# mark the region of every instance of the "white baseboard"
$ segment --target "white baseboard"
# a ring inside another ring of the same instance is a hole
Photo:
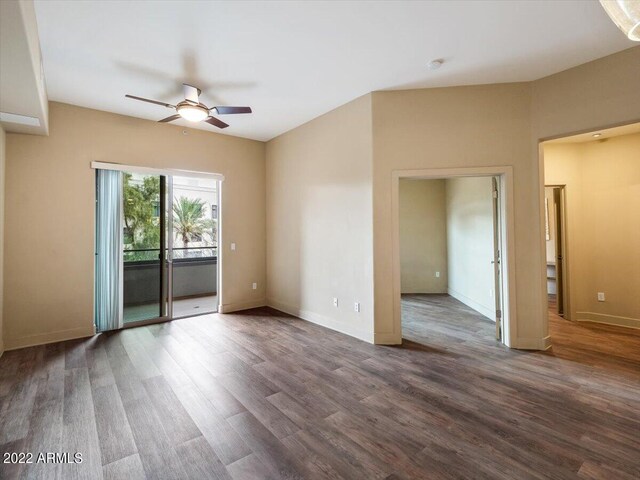
[[[228,313],[255,308],[263,307],[267,305],[266,301],[263,297],[263,299],[232,303],[224,304],[219,305],[219,313]]]
[[[524,338],[522,337],[516,338],[515,344],[510,347],[511,348],[519,349],[524,350],[546,350],[551,347],[551,342],[550,337],[548,334],[546,337],[536,338]]]
[[[6,351],[34,346],[81,338],[94,336],[96,332],[93,323],[90,326],[86,326],[41,334],[31,335],[12,339],[10,338],[6,339]]]
[[[640,319],[605,314],[601,314],[592,312],[576,312],[576,320],[579,322],[592,322],[638,329],[640,329]]]
[[[452,289],[448,289],[448,294],[471,308],[486,317],[495,322],[495,312],[493,309],[489,308],[462,294]]]
[[[369,343],[374,343],[374,335],[369,332],[364,332],[350,325],[322,315],[291,305],[272,299],[267,299],[267,305],[275,309],[313,323],[330,329],[359,339]]]

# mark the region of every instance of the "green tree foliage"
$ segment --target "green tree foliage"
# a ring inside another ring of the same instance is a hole
[[[148,249],[159,249],[160,239],[159,218],[156,209],[159,202],[160,187],[159,176],[145,176],[141,184],[132,182],[132,175],[125,172],[123,181],[124,197],[124,221],[127,234],[125,236],[125,250]],[[125,254],[125,261],[148,260],[154,260],[158,258],[159,251],[153,252],[133,252]]]
[[[184,247],[188,247],[189,242],[193,241],[197,238],[202,238],[206,235],[213,239],[213,221],[205,218],[205,202],[201,199],[192,199],[183,196],[174,200],[173,209],[174,218],[173,222],[173,226],[176,236],[181,238]]]
[[[131,174],[125,173],[123,178],[124,222],[125,232],[124,237],[125,261],[157,260],[160,246],[160,223],[158,206],[160,201],[160,179],[156,176],[145,176],[140,183],[133,180]],[[206,218],[206,202],[201,199],[192,199],[183,196],[174,199],[173,212],[173,227],[176,238],[180,238],[184,247],[188,247],[190,242],[201,241],[208,246],[214,246],[217,242],[217,228],[216,221]],[[154,249],[148,252],[137,252],[130,250]]]

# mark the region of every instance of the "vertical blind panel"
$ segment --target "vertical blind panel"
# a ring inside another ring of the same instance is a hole
[[[96,240],[95,271],[95,323],[98,331],[104,331],[122,328],[122,198],[123,194],[122,175],[120,171],[98,169],[97,174]]]

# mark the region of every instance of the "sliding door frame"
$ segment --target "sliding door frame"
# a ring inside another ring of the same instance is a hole
[[[158,317],[132,322],[125,323],[121,312],[122,324],[121,329],[162,323],[174,320],[173,311],[173,235],[165,233],[173,231],[173,176],[210,179],[216,182],[217,210],[217,233],[216,260],[217,264],[216,273],[216,280],[217,312],[222,304],[222,270],[221,266],[222,222],[221,189],[225,178],[223,174],[174,169],[161,169],[95,161],[90,164],[92,169],[113,170],[129,173],[137,173],[147,175],[157,175],[161,177],[160,202],[161,207],[160,224],[161,231],[160,240],[160,292],[160,308]],[[166,299],[164,295],[165,291],[163,279],[165,273],[167,277],[166,288]],[[188,317],[209,314],[213,312],[202,312]],[[120,252],[122,266],[124,261],[121,247]],[[164,214],[166,214],[166,232],[162,228],[165,224]],[[163,194],[163,182],[166,190],[166,199]],[[121,289],[123,288],[121,279]]]
[[[160,299],[159,306],[159,318],[161,318],[168,315],[170,311],[165,303],[165,284],[164,280],[165,274],[168,275],[168,271],[166,271],[165,252],[167,247],[166,244],[167,236],[165,235],[166,229],[166,221],[168,217],[167,210],[167,203],[166,192],[167,186],[172,182],[167,182],[168,177],[160,175],[160,200],[159,204],[160,210],[159,226],[160,230],[159,260],[160,268],[160,276],[159,295]]]
[[[168,183],[167,209],[166,213],[167,217],[167,231],[162,233],[167,236],[167,246],[165,264],[166,262],[167,278],[167,314],[169,320],[173,319],[173,237],[173,181],[172,178]]]

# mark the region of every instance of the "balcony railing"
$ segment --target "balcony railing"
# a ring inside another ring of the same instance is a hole
[[[185,259],[206,259],[217,258],[217,246],[206,246],[204,247],[179,247],[173,248],[173,261],[179,261]],[[124,263],[141,262],[151,262],[156,263],[159,259],[160,248],[154,249],[123,249]]]
[[[172,281],[174,298],[178,298],[215,295],[217,291],[217,247],[184,247],[174,248],[173,263],[173,276]],[[125,306],[157,302],[160,283],[160,266],[159,259],[160,249],[138,249],[124,250],[124,296]]]

